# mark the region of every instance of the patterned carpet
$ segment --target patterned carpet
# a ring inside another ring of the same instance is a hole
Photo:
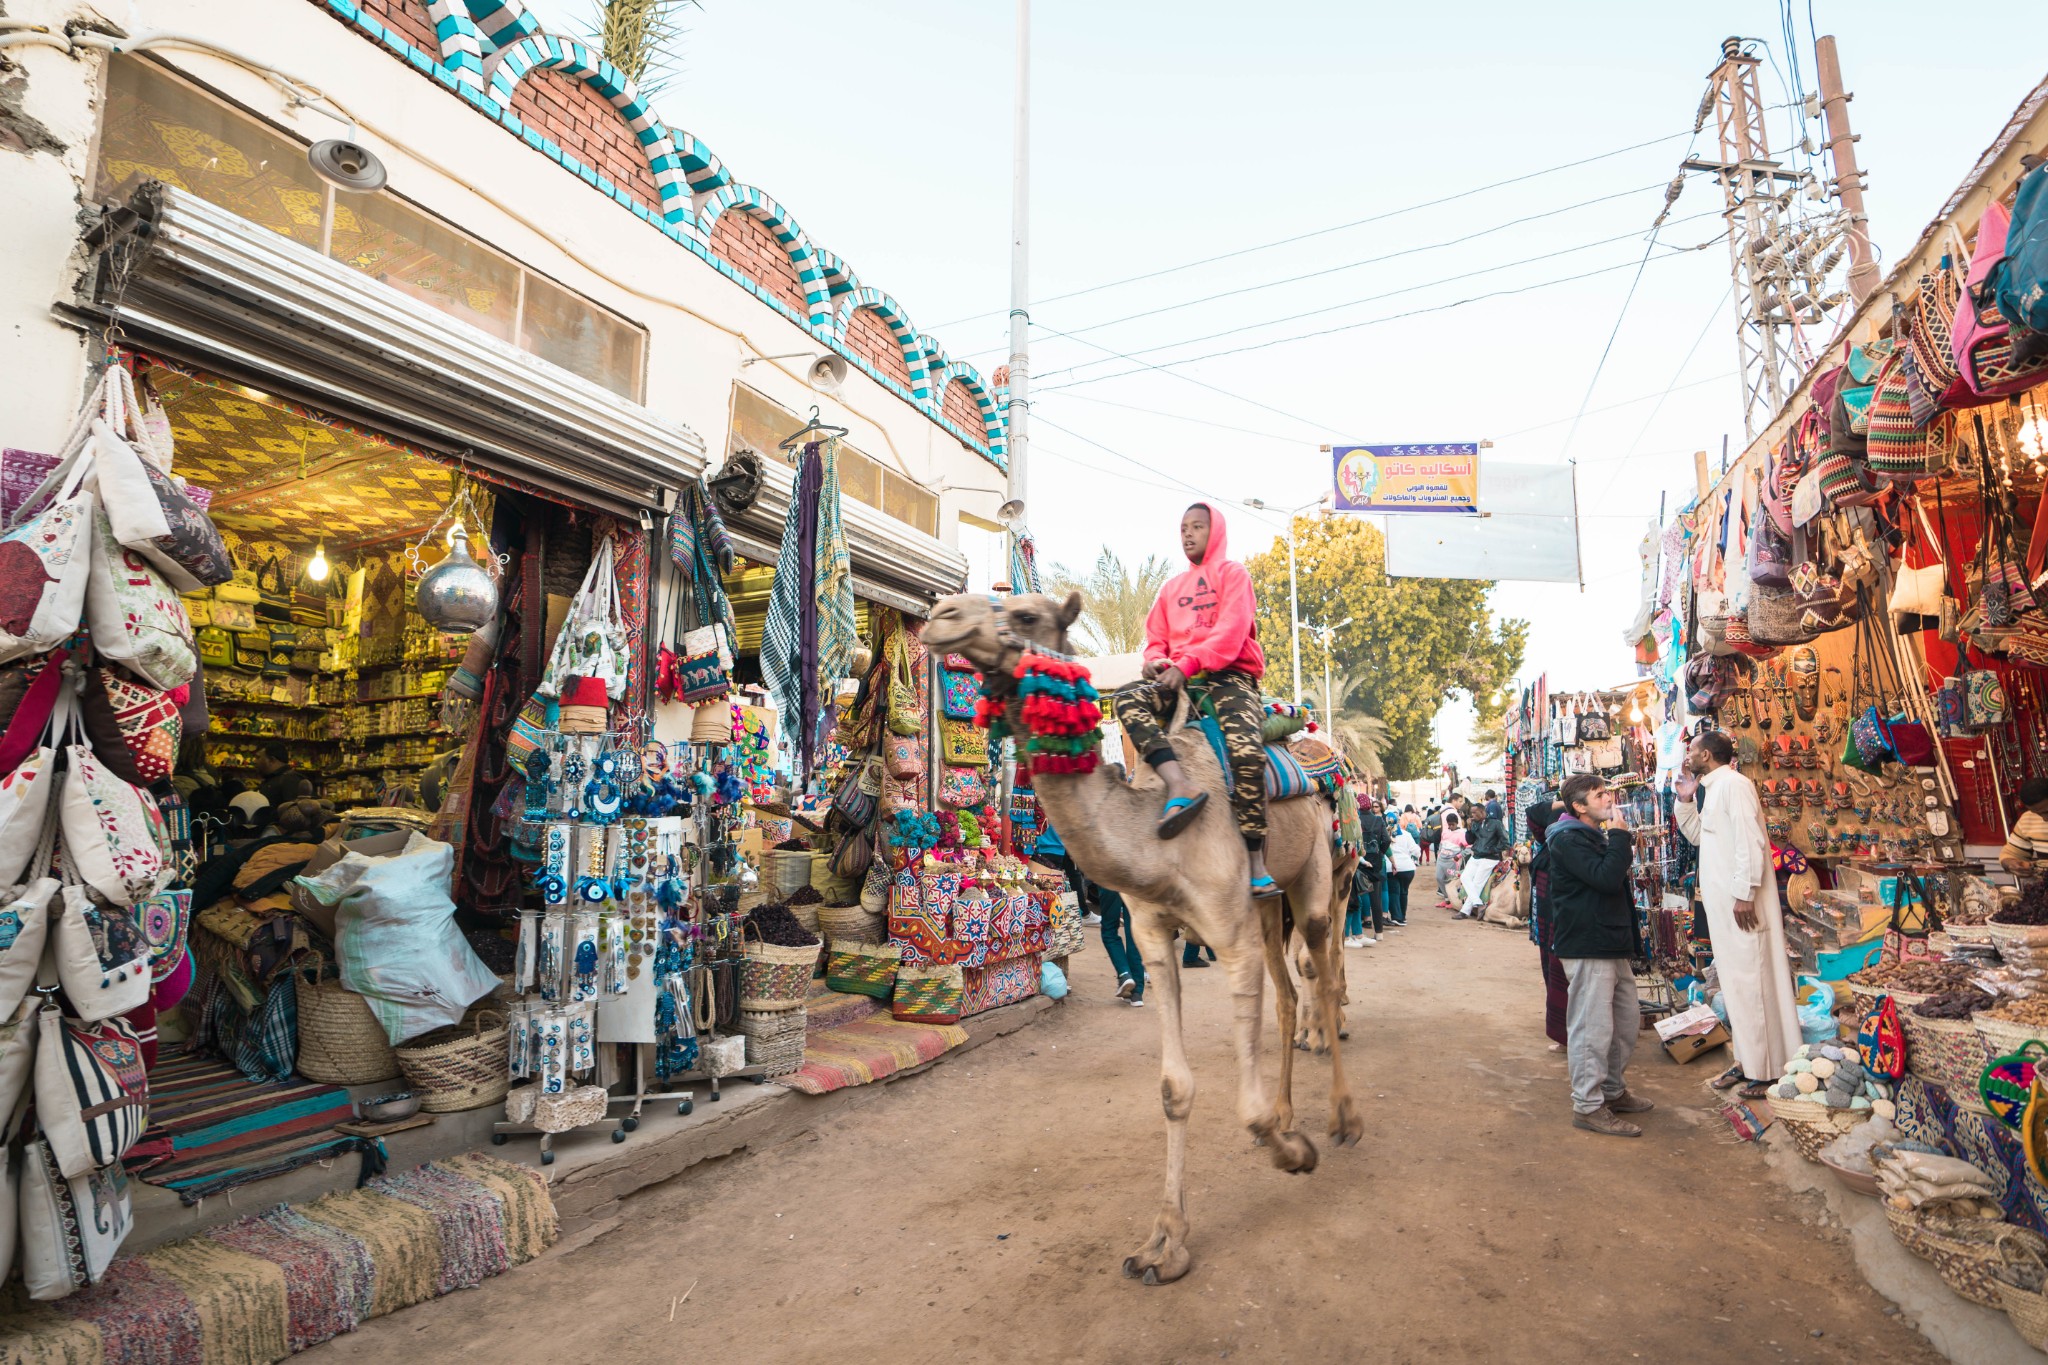
[[[0,1360],[23,1365],[132,1365],[203,1361],[210,1365],[266,1365],[358,1327],[362,1321],[463,1288],[531,1259],[556,1240],[556,1215],[541,1171],[471,1153],[372,1181],[363,1188],[296,1208],[283,1205],[137,1256],[120,1257],[100,1284],[54,1303],[29,1304],[17,1280],[0,1301]]]
[[[297,1079],[273,1084],[251,1082],[232,1064],[215,1057],[183,1055],[165,1059],[150,1073],[150,1126],[126,1160],[130,1174],[144,1182],[177,1191],[184,1203],[297,1168],[354,1148],[356,1140],[334,1131],[334,1124],[352,1118],[350,1096],[344,1088]]]
[[[896,1021],[885,1012],[881,1003],[867,996],[833,992],[818,983],[807,1004],[809,1022],[804,1065],[795,1072],[776,1079],[776,1083],[813,1095],[877,1081],[934,1059],[967,1042],[967,1031],[956,1025],[928,1025]]]

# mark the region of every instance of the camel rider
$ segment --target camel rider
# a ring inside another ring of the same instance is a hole
[[[1244,565],[1227,558],[1226,522],[1210,503],[1195,503],[1184,512],[1179,534],[1191,568],[1165,582],[1146,620],[1145,680],[1117,692],[1115,712],[1135,748],[1160,776],[1168,794],[1156,833],[1167,840],[1183,832],[1208,798],[1191,784],[1163,731],[1162,720],[1172,715],[1177,693],[1189,678],[1199,678],[1212,702],[1227,752],[1233,810],[1249,855],[1251,891],[1256,897],[1280,894],[1262,859],[1266,824],[1262,730],[1264,707],[1260,684],[1266,662],[1256,636],[1254,589]]]

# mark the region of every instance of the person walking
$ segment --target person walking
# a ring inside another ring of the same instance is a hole
[[[1468,847],[1466,834],[1462,820],[1454,808],[1444,809],[1437,854],[1435,878],[1440,908],[1459,909],[1451,900],[1448,888],[1457,881],[1462,871]]]
[[[1045,820],[1033,849],[1033,859],[1045,866],[1062,870],[1074,895],[1084,925],[1098,926],[1102,921],[1093,904],[1094,896],[1092,886],[1067,852],[1063,842],[1050,821]]]
[[[1105,951],[1117,976],[1117,997],[1134,1006],[1142,1006],[1146,977],[1142,956],[1132,935],[1130,913],[1121,893],[1098,885],[1096,889],[1098,907],[1101,918],[1101,937]]]
[[[1676,821],[1681,834],[1699,849],[1699,884],[1736,1063],[1713,1083],[1718,1089],[1736,1088],[1744,1099],[1762,1098],[1803,1042],[1766,822],[1754,783],[1733,766],[1734,746],[1724,733],[1710,732],[1700,735],[1686,753],[1685,768],[1676,785]]]
[[[1545,987],[1545,1030],[1551,1051],[1562,1051],[1567,1043],[1567,1015],[1570,988],[1562,963],[1552,949],[1553,916],[1550,907],[1550,853],[1543,839],[1561,812],[1561,804],[1547,797],[1529,806],[1525,814],[1534,850],[1530,859],[1531,899],[1530,935],[1539,950],[1539,960]]]
[[[1412,832],[1404,825],[1399,827],[1388,849],[1392,870],[1388,879],[1388,897],[1389,917],[1397,928],[1405,926],[1408,909],[1408,894],[1419,862],[1420,850]]]
[[[1385,895],[1385,853],[1389,841],[1384,820],[1374,808],[1369,797],[1362,800],[1360,815],[1361,845],[1353,880],[1353,891],[1346,920],[1345,947],[1372,946],[1383,931]],[[1365,932],[1368,915],[1372,922],[1372,935]]]
[[[1625,1072],[1636,1045],[1641,1020],[1632,962],[1640,953],[1635,911],[1628,890],[1634,837],[1619,825],[1614,793],[1596,776],[1580,775],[1567,779],[1560,794],[1565,810],[1547,831],[1552,940],[1568,981],[1566,1041],[1575,1127],[1605,1135],[1639,1138],[1643,1129],[1621,1116],[1651,1111],[1655,1104],[1628,1091]]]

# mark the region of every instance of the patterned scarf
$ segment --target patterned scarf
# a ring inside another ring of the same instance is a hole
[[[848,675],[859,639],[849,554],[843,521],[836,441],[824,448],[817,534],[815,589],[818,628],[817,671],[821,689]]]
[[[818,486],[816,448],[810,445],[799,457],[798,474],[793,486],[764,623],[760,658],[763,675],[787,732],[799,737],[799,757],[806,757],[813,713],[805,707],[806,691],[816,698],[815,676],[805,679],[806,655],[816,657],[815,551],[818,507],[814,491]]]

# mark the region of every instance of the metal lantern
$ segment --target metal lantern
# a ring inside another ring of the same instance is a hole
[[[490,574],[469,554],[467,533],[458,525],[451,533],[451,545],[446,557],[423,573],[416,588],[415,609],[434,628],[451,633],[473,633],[495,619],[500,596]]]

